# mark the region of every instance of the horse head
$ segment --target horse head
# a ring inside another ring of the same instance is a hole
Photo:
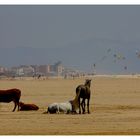
[[[24,103],[23,102],[19,102],[19,105],[20,107],[24,105]]]
[[[86,79],[85,82],[85,86],[89,86],[90,87],[92,79]]]

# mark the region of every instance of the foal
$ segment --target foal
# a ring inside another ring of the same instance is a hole
[[[21,111],[25,111],[34,110],[38,110],[39,108],[37,105],[33,104],[26,104],[22,102],[19,102],[20,110]]]
[[[91,79],[88,79],[86,80],[84,85],[79,85],[76,89],[76,94],[79,94],[79,114],[81,114],[81,108],[82,106],[83,115],[85,112],[85,104],[86,106],[85,102],[86,98],[87,100],[87,107],[88,115],[90,113],[89,108],[90,95],[91,93],[90,87],[91,83]],[[82,98],[82,102],[80,104],[80,98]]]

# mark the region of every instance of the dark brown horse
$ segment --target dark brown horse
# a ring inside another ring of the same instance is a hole
[[[91,83],[91,79],[88,79],[86,80],[84,85],[79,85],[76,89],[76,94],[80,93],[79,96],[79,114],[81,114],[81,108],[82,106],[83,115],[85,112],[85,108],[86,104],[85,101],[87,98],[87,109],[88,113],[90,113],[89,108],[90,95],[91,93],[90,87]],[[80,98],[82,98],[82,102],[80,102]]]
[[[0,90],[0,102],[3,102],[8,103],[12,101],[13,101],[15,105],[13,111],[13,113],[18,105],[18,111],[19,109],[19,102],[21,94],[21,91],[18,89],[10,89],[8,90]]]
[[[39,108],[37,105],[33,104],[26,104],[22,102],[19,102],[20,110],[21,111],[27,111],[34,110],[38,110]]]

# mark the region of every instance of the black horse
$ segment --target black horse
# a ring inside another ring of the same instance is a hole
[[[86,107],[85,101],[87,98],[87,109],[88,113],[90,113],[89,108],[90,95],[91,93],[90,87],[91,83],[91,79],[88,79],[86,80],[84,85],[79,85],[76,89],[76,94],[80,93],[79,96],[79,101],[78,99],[79,103],[79,114],[81,114],[81,108],[82,106],[83,115],[85,112],[85,105]],[[82,98],[82,102],[80,102],[80,98]]]

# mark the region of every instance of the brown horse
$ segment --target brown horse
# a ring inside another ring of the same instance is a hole
[[[83,115],[85,112],[85,105],[86,107],[85,101],[87,98],[87,109],[88,113],[90,113],[89,108],[90,95],[91,93],[90,87],[91,83],[91,79],[88,79],[86,80],[84,85],[79,85],[76,89],[76,94],[79,94],[79,114],[81,114],[81,108],[82,106]],[[82,98],[82,102],[80,102],[80,98]]]
[[[37,105],[33,104],[26,104],[22,102],[19,102],[20,110],[21,111],[27,111],[34,110],[38,110],[39,108]]]
[[[10,89],[8,90],[0,90],[0,102],[3,102],[8,103],[12,101],[13,101],[15,105],[13,111],[13,113],[18,105],[18,111],[19,109],[19,102],[21,94],[21,91],[18,89]]]

